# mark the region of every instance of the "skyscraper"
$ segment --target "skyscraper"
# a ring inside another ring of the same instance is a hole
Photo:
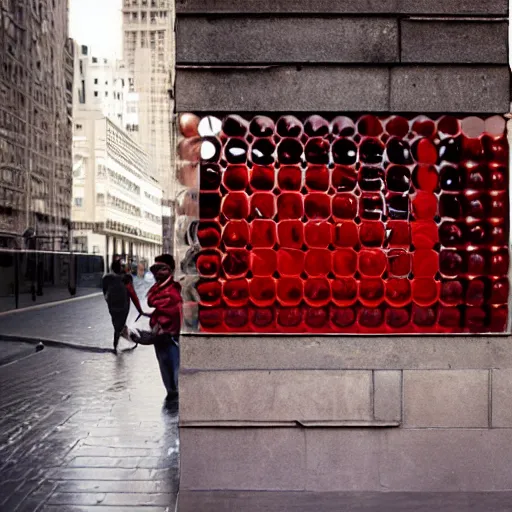
[[[173,9],[171,0],[124,0],[123,7],[124,60],[129,74],[132,78],[130,85],[130,91],[138,96],[138,122],[132,122],[130,127],[131,135],[148,153],[155,177],[160,183],[164,192],[164,206],[169,206],[175,196],[173,167],[171,161],[171,139],[172,135],[170,127],[172,106],[169,93],[172,81],[172,74],[174,55]],[[164,237],[164,250],[171,250],[167,243],[170,237]]]
[[[68,248],[71,206],[72,166],[71,146],[72,139],[73,44],[68,38],[67,1],[63,0],[48,2],[29,2],[25,0],[4,1],[0,13],[0,25],[2,29],[0,37],[0,244],[15,245],[18,236],[30,227],[36,232],[38,248],[51,250]]]

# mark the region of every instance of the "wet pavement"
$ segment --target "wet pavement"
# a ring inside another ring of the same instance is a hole
[[[0,335],[37,340],[52,340],[88,348],[97,348],[108,349],[112,348],[113,332],[111,321],[103,295],[97,295],[54,305],[48,305],[38,309],[21,310],[0,315]],[[130,315],[127,322],[129,326],[141,329],[148,328],[148,320],[144,317],[135,323],[138,314],[132,304],[130,311]],[[142,291],[140,295],[143,309],[147,310],[144,300]],[[131,344],[126,341],[127,347]]]
[[[138,510],[146,512],[174,511],[178,482],[178,450],[177,403],[170,410],[163,408],[164,392],[152,347],[140,347],[132,351],[125,350],[117,357],[110,353],[98,354],[63,348],[47,348],[20,360],[0,367],[0,502],[0,510],[8,512],[102,512]],[[10,344],[10,350],[14,350],[17,344]],[[4,347],[6,342],[0,342],[0,350]]]

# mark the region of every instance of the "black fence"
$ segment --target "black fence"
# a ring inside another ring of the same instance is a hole
[[[0,249],[0,312],[45,303],[62,300],[75,296],[82,296],[101,291],[101,283],[105,270],[105,264],[102,256],[63,252],[27,251],[18,250]]]

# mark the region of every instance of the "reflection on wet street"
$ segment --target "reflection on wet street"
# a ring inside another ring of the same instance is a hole
[[[121,355],[88,353],[64,348],[50,348],[0,368],[0,507],[2,511],[37,511],[53,512],[93,510],[97,512],[116,510],[142,510],[149,512],[173,511],[178,485],[178,469],[179,447],[177,423],[177,404],[171,404],[171,410],[162,407],[165,394],[152,347],[141,347],[129,351],[130,344],[125,342]]]

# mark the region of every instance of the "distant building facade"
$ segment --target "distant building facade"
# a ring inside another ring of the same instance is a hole
[[[73,250],[102,255],[109,264],[114,255],[122,255],[135,261],[151,261],[162,249],[162,190],[157,181],[148,174],[148,156],[121,127],[102,114],[100,110],[79,112],[74,119],[75,125],[73,147],[74,162],[73,175]]]
[[[38,249],[64,250],[69,248],[72,187],[72,103],[73,77],[73,44],[68,38],[67,2],[63,0],[51,2],[29,2],[25,0],[4,1],[0,10],[0,25],[2,29],[0,40],[0,245],[15,247],[20,245],[19,236],[29,227],[35,231]]]
[[[77,65],[75,71],[76,92],[75,103],[77,110],[82,111],[100,110],[103,114],[120,127],[126,128],[128,121],[129,81],[127,69],[122,61],[95,56],[88,46],[76,45],[75,58]]]
[[[173,2],[169,0],[124,0],[123,5],[124,60],[130,75],[133,79],[130,84],[130,90],[138,96],[138,111],[137,122],[131,123],[132,134],[147,152],[155,170],[155,176],[161,184],[164,192],[164,249],[168,252],[172,251],[171,207],[176,196],[173,156],[173,132],[171,125],[173,105],[169,92],[171,88],[174,65],[174,55]]]

